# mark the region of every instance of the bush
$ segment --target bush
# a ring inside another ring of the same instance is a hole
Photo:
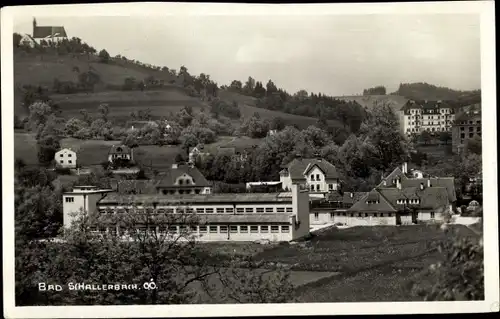
[[[60,175],[71,175],[71,169],[67,168],[60,167],[56,167],[55,172]]]

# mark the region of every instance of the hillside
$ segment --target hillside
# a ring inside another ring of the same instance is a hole
[[[356,102],[362,106],[368,109],[372,108],[376,103],[388,103],[392,106],[395,111],[399,111],[401,107],[405,104],[408,99],[402,96],[394,95],[372,95],[364,96],[361,95],[357,96],[340,96],[334,97],[341,100],[350,101]]]
[[[445,87],[442,87],[426,83],[401,83],[399,87],[395,92],[391,93],[391,95],[397,95],[405,97],[409,99],[420,100],[456,100],[465,98],[471,95],[480,95],[480,90],[466,91],[460,91]]]

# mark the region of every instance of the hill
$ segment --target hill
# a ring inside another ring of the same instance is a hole
[[[420,100],[457,100],[465,98],[471,95],[480,95],[480,90],[464,91],[455,90],[450,88],[444,87],[440,87],[435,85],[419,82],[421,83],[401,83],[399,87],[395,92],[391,93],[391,95],[397,95],[402,96],[409,99]]]
[[[393,95],[367,95],[365,96],[361,95],[356,96],[338,96],[334,98],[347,101],[355,102],[368,109],[372,108],[376,103],[387,103],[391,105],[395,111],[399,111],[402,106],[409,100],[403,96]]]

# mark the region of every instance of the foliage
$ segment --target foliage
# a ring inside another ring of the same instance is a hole
[[[446,132],[440,132],[439,137],[440,141],[444,143],[444,144],[448,144],[452,139],[452,137],[450,133],[445,131]]]
[[[100,60],[100,62],[104,63],[108,63],[110,59],[110,56],[108,52],[104,49],[99,52],[98,56]]]
[[[416,285],[413,290],[426,301],[455,301],[478,300],[484,300],[485,295],[484,288],[484,255],[482,239],[468,238],[460,238],[456,236],[450,236],[449,239],[439,244],[438,249],[445,255],[445,260],[436,264],[432,264],[429,268],[429,272],[432,276],[434,280],[434,284],[429,288],[420,287]]]
[[[426,129],[425,131],[423,131],[418,135],[418,139],[421,143],[426,144],[427,144],[432,140],[432,136],[430,134]]]
[[[439,87],[431,84],[419,82],[420,83],[400,83],[398,90],[390,94],[403,96],[409,99],[418,100],[456,100],[462,98],[466,95],[471,94],[475,94],[478,92],[472,91],[459,91],[444,87]],[[471,104],[476,102],[472,102]],[[480,102],[480,95],[479,100]]]
[[[239,130],[244,134],[252,138],[262,138],[266,136],[269,130],[269,121],[260,119],[258,115],[254,114],[253,116],[244,120]]]
[[[468,154],[472,154],[481,155],[482,153],[482,138],[476,135],[471,139],[467,139],[466,142],[465,146],[465,150]]]
[[[224,101],[218,99],[214,99],[210,104],[210,112],[217,118],[220,116],[226,116],[230,118],[236,118],[236,119],[240,118],[241,114],[241,112],[238,105],[236,101],[235,101],[231,104]]]
[[[375,87],[363,90],[363,94],[364,96],[371,95],[386,95],[386,90],[385,86],[377,86]]]
[[[49,135],[43,137],[38,141],[37,146],[37,154],[39,163],[44,166],[48,166],[54,159],[55,154],[60,148],[59,139],[54,136]]]
[[[191,136],[195,137],[197,141],[197,143],[209,144],[215,142],[216,138],[216,136],[214,132],[208,128],[195,125],[190,125],[182,130],[181,135],[184,146],[186,140],[183,136],[189,136],[191,140]],[[196,145],[191,145],[194,146]]]

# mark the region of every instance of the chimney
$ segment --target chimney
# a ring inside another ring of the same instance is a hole
[[[404,162],[404,173],[407,174],[408,172],[408,163],[406,162]]]
[[[401,187],[400,178],[397,178],[396,181],[396,185],[397,189],[401,189]]]
[[[427,187],[431,187],[431,181],[429,178],[427,181]]]
[[[424,184],[422,183],[420,183],[420,189],[423,190],[424,188]]]
[[[351,191],[350,196],[350,198],[353,198],[353,193]]]
[[[385,179],[383,182],[384,187],[385,186],[387,186],[387,181]]]

